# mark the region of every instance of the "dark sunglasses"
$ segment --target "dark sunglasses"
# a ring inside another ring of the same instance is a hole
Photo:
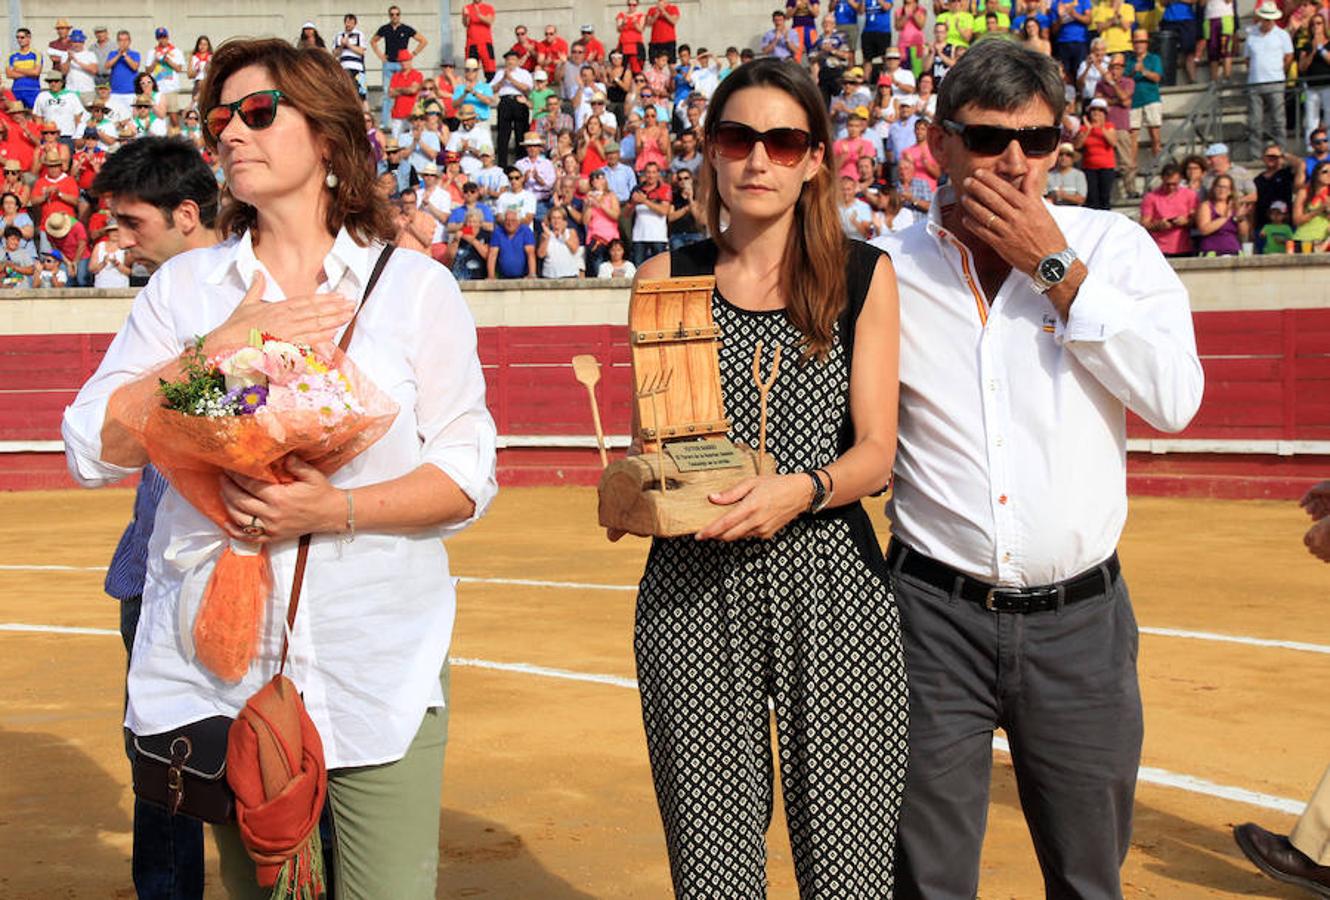
[[[1327,143],[1330,139],[1330,138],[1324,137],[1313,137],[1311,143],[1316,144]]]
[[[752,152],[756,144],[760,142],[772,162],[782,166],[791,167],[799,163],[814,145],[810,133],[802,129],[781,127],[759,132],[745,124],[729,121],[723,121],[717,125],[712,142],[719,154],[728,159],[735,160],[746,159]]]
[[[987,125],[969,125],[943,119],[942,125],[945,129],[960,136],[966,148],[972,152],[987,156],[1002,155],[1013,140],[1018,142],[1024,155],[1032,157],[1042,157],[1054,152],[1061,142],[1061,129],[1057,126],[1039,126],[1016,129]]]
[[[220,104],[209,109],[205,118],[207,130],[215,138],[219,138],[234,116],[238,115],[242,122],[251,130],[260,130],[271,126],[275,118],[280,101],[284,96],[280,90],[273,89],[254,92],[228,104]]]

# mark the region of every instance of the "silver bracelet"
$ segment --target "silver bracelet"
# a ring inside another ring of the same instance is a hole
[[[344,542],[349,543],[354,541],[356,536],[355,515],[353,492],[345,489],[344,493],[346,498],[347,508],[347,516],[346,521],[347,535]]]

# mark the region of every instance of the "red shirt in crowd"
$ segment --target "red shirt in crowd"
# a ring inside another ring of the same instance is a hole
[[[105,158],[105,151],[97,149],[95,150],[85,150],[75,153],[72,162],[72,171],[79,172],[76,179],[80,188],[85,191],[91,192],[92,185]]]
[[[643,39],[642,30],[644,26],[644,14],[637,12],[630,13],[625,11],[616,14],[616,26],[621,26],[619,32],[620,49],[630,49],[640,45]]]
[[[73,215],[77,214],[75,205],[79,191],[78,185],[72,177],[63,172],[54,180],[44,173],[38,177],[32,188],[32,201],[34,205],[41,204],[40,220],[37,225],[43,229],[49,216],[57,212],[63,212]],[[62,198],[61,194],[75,197],[74,202],[69,202]]]
[[[478,2],[466,5],[464,9],[468,22],[466,29],[466,44],[480,46],[493,43],[492,25],[477,18],[480,14],[492,18],[496,15],[494,7],[487,3]]]
[[[606,50],[603,44],[592,35],[583,35],[581,40],[585,47],[585,58],[587,62],[597,62],[606,60]]]
[[[538,42],[537,46],[540,53],[544,54],[552,67],[557,58],[568,56],[569,47],[568,42],[557,34],[551,38]]]
[[[537,66],[537,56],[540,49],[539,43],[528,38],[524,41],[517,41],[510,50],[519,56],[519,66],[533,73]]]
[[[394,119],[409,119],[417,99],[417,93],[407,93],[394,96],[391,114]],[[423,81],[423,76],[419,70],[413,69],[396,72],[392,77],[390,83],[390,89],[397,89],[414,85],[419,86]]]
[[[80,260],[90,256],[88,244],[88,234],[82,222],[76,220],[71,229],[63,238],[55,238],[47,235],[48,239],[53,247],[59,251],[65,259],[72,263],[76,263]]]
[[[651,26],[650,43],[668,43],[676,41],[676,25],[661,15],[661,6],[655,5],[647,12],[647,23]],[[681,15],[677,6],[670,4],[664,7],[664,11],[677,19]]]
[[[1082,168],[1087,170],[1100,169],[1111,169],[1116,167],[1116,156],[1113,144],[1109,139],[1101,126],[1095,126],[1083,125],[1082,130],[1086,135],[1083,148]]]
[[[4,139],[0,141],[0,158],[18,160],[24,172],[29,171],[32,165],[35,153],[35,144],[24,136],[24,128],[6,114],[0,113],[7,127]]]

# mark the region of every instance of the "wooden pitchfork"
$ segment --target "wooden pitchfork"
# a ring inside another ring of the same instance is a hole
[[[657,465],[662,494],[667,491],[666,480],[663,463],[664,453],[663,441],[660,436],[659,423],[658,397],[668,391],[672,377],[672,370],[669,369],[646,375],[638,386],[636,396],[638,400],[650,398],[651,418],[651,427],[658,446]]]
[[[760,413],[758,457],[758,473],[761,473],[765,451],[767,424],[768,394],[777,377],[781,361],[781,344],[776,344],[774,349],[772,367],[769,377],[764,380],[762,376],[762,360],[763,342],[759,339],[756,344],[753,363],[753,378],[759,392]]]
[[[593,355],[579,355],[573,357],[571,361],[576,379],[587,388],[589,397],[599,452],[603,469],[608,466],[606,443],[595,394],[595,387],[600,378],[600,364]]]

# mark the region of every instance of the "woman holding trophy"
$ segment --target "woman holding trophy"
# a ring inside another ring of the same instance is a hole
[[[635,648],[650,761],[669,850],[674,889],[680,898],[765,897],[765,835],[772,812],[769,701],[775,708],[781,780],[800,895],[805,898],[891,896],[894,836],[906,762],[906,688],[897,614],[881,552],[860,499],[887,486],[895,452],[899,335],[896,285],[890,260],[874,248],[845,241],[839,225],[830,122],[816,85],[801,68],[762,58],[737,68],[716,91],[707,117],[701,178],[710,233],[717,237],[648,260],[637,279],[715,275],[711,309],[723,339],[719,352],[721,389],[733,441],[764,446],[776,462],[776,474],[756,475],[710,497],[716,518],[693,536],[655,539],[640,587],[635,630]]]

